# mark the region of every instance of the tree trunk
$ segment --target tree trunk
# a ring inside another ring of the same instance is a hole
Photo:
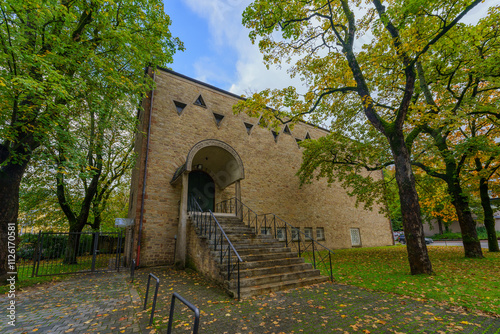
[[[70,231],[68,236],[68,240],[65,253],[64,256],[63,263],[68,265],[77,264],[77,259],[79,248],[80,239],[81,231],[78,231],[70,228]]]
[[[441,217],[438,217],[437,219],[439,231],[439,235],[440,233],[442,236],[443,232],[443,221]]]
[[[428,255],[421,218],[421,214],[417,191],[416,192],[415,181],[410,162],[411,162],[409,152],[404,142],[404,135],[394,135],[391,141],[391,149],[394,157],[396,177],[399,192],[403,226],[407,246],[408,258],[412,275],[419,274],[432,274],[432,266]]]
[[[487,232],[488,242],[488,248],[490,252],[499,252],[499,246],[496,234],[495,226],[495,222],[493,210],[491,206],[490,199],[488,191],[488,182],[485,178],[481,178],[479,188],[480,192],[481,204],[483,209],[484,215],[484,224]]]
[[[448,190],[452,198],[452,204],[454,205],[457,215],[462,235],[462,239],[464,247],[465,257],[470,258],[483,258],[480,242],[477,235],[476,224],[471,213],[469,203],[467,198],[463,193],[458,177],[447,177]]]
[[[9,277],[8,272],[16,272],[15,268],[10,268],[8,264],[8,258],[9,240],[8,235],[9,229],[14,228],[16,238],[15,239],[15,246],[17,249],[18,239],[18,231],[17,222],[19,206],[19,194],[20,184],[28,162],[27,160],[22,164],[11,164],[9,163],[0,169],[0,246],[0,258],[2,262],[0,265],[0,282],[3,283]]]

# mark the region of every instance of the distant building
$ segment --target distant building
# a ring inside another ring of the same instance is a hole
[[[136,141],[137,164],[132,177],[129,218],[134,218],[132,249],[127,249],[132,258],[139,256],[140,266],[171,264],[175,261],[185,263],[188,244],[186,233],[189,218],[186,212],[186,201],[189,196],[195,196],[205,210],[215,210],[219,202],[235,197],[258,214],[273,213],[332,249],[392,245],[393,238],[389,219],[378,213],[377,207],[370,211],[355,207],[355,199],[347,195],[345,190],[337,184],[329,186],[324,179],[300,187],[296,174],[301,165],[303,149],[297,143],[310,138],[315,139],[328,134],[326,130],[304,123],[300,123],[291,128],[285,124],[278,133],[258,126],[259,120],[245,114],[233,115],[232,107],[241,97],[169,70],[159,69],[152,75],[157,85],[153,93],[143,101],[143,110],[139,115],[140,123]],[[372,175],[382,178],[382,174],[378,172]]]

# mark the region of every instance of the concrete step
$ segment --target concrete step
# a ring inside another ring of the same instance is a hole
[[[289,272],[285,273],[266,274],[261,276],[245,277],[241,277],[241,271],[240,274],[240,288],[258,286],[275,283],[285,283],[289,281],[293,281],[298,280],[320,276],[319,270],[309,269],[311,270]],[[232,280],[228,283],[229,289],[237,289],[237,280]],[[238,273],[233,273],[236,275]]]
[[[243,278],[257,277],[269,274],[276,274],[292,272],[297,271],[304,271],[308,270],[313,269],[312,264],[303,262],[304,263],[299,263],[295,264],[278,266],[247,269],[240,269],[240,277]]]
[[[277,282],[255,286],[246,287],[240,288],[240,294],[241,298],[247,298],[253,296],[265,294],[267,293],[281,291],[316,284],[322,283],[328,281],[328,277],[324,276],[318,276],[316,277],[310,277],[282,282]],[[230,289],[233,296],[238,297],[237,289]]]
[[[240,270],[252,269],[259,268],[267,268],[277,266],[284,266],[289,265],[300,264],[304,263],[304,259],[299,257],[287,257],[289,258],[284,258],[269,260],[260,261],[242,262],[240,265]],[[221,270],[227,270],[223,263],[221,266]],[[228,262],[223,262],[226,263]]]
[[[248,262],[263,261],[274,260],[298,257],[298,253],[288,252],[273,252],[271,253],[253,254],[245,255],[239,254],[243,261]]]
[[[307,271],[314,270],[312,264],[303,262],[302,263],[286,264],[288,265],[266,267],[252,268],[249,269],[240,267],[240,277],[241,279],[245,278],[260,277],[268,275],[276,275]],[[224,270],[221,270],[221,275],[227,278],[227,263],[225,268],[224,266]],[[234,270],[231,274],[237,275],[237,268],[235,273]]]
[[[238,252],[240,256],[249,255],[254,255],[270,253],[289,252],[291,252],[291,249],[287,247],[272,247],[272,245],[268,245],[271,247],[245,248],[237,249]]]
[[[260,294],[324,282],[329,278],[321,276],[319,270],[313,269],[312,264],[308,263],[289,247],[285,247],[285,243],[279,241],[270,235],[255,235],[255,228],[249,228],[235,216],[217,214],[216,217],[226,235],[238,253],[242,260],[240,264],[240,277],[241,297],[244,298]],[[214,248],[214,241],[204,237],[210,245],[212,257],[219,269],[221,276],[227,278],[227,266],[228,260],[226,257],[220,264],[220,249],[227,250],[228,242],[224,238],[221,243]],[[236,297],[238,283],[237,279],[236,258],[233,253],[230,260],[234,270],[231,274],[231,282],[225,282],[226,289]],[[221,235],[218,230],[217,235]]]

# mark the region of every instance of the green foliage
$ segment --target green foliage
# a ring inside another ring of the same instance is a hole
[[[21,196],[22,218],[31,223],[48,222],[52,225],[62,225],[73,216],[85,221],[88,215],[97,215],[104,211],[108,202],[124,203],[116,189],[126,179],[131,166],[130,137],[133,132],[135,108],[146,92],[150,90],[153,84],[150,78],[144,76],[144,66],[165,66],[171,62],[174,52],[184,49],[182,43],[171,35],[169,28],[171,21],[164,11],[163,3],[158,0],[73,1],[7,0],[1,3],[0,38],[3,47],[0,54],[0,180],[21,178],[10,174],[14,165],[23,166],[21,176],[30,160],[34,162],[28,171],[30,178],[22,185]],[[66,219],[56,207],[55,195],[60,184],[59,203],[63,207]],[[89,201],[95,209],[90,214]],[[0,192],[8,185],[1,183]]]
[[[266,90],[238,103],[234,110],[254,115],[260,114],[274,128],[281,122],[296,122],[307,117],[310,122],[320,124],[327,119],[332,120],[331,127],[333,134],[330,142],[323,139],[324,151],[319,153],[318,144],[306,145],[305,161],[300,173],[303,182],[317,175],[340,182],[369,206],[375,190],[371,181],[361,180],[360,169],[371,169],[374,165],[385,166],[394,161],[404,224],[413,233],[421,232],[420,211],[412,172],[409,168],[414,140],[423,132],[416,126],[436,117],[433,109],[417,104],[426,95],[416,88],[418,63],[426,60],[437,42],[444,40],[460,19],[481,1],[440,2],[431,0],[411,1],[377,1],[304,2],[299,0],[256,0],[243,12],[243,24],[249,28],[251,41],[258,44],[267,66],[291,62],[290,75],[301,77],[308,89],[307,93],[299,94],[291,87],[280,90]],[[412,249],[409,254],[422,254],[411,261],[424,261],[428,273],[430,266],[424,249]],[[363,149],[346,144],[346,137],[363,145]],[[368,155],[370,164],[358,158],[363,154]],[[344,148],[354,149],[354,157],[343,151]],[[411,244],[410,248],[419,246]],[[368,123],[372,131],[367,129]]]
[[[382,155],[387,152],[376,147],[373,143],[354,140],[347,138],[336,132],[333,132],[327,136],[314,140],[306,140],[301,142],[301,146],[305,148],[303,155],[303,161],[298,173],[301,183],[310,183],[315,179],[326,178],[329,183],[339,182],[347,191],[348,195],[356,197],[356,204],[363,202],[366,209],[371,208],[376,202],[381,209],[385,208],[385,204],[383,196],[384,192],[384,180],[380,177],[382,167],[379,160],[388,159]]]

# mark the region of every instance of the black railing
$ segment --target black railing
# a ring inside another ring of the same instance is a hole
[[[225,213],[234,213],[238,217],[248,226],[255,227],[255,233],[258,234],[257,228],[258,224],[258,215],[251,209],[239,200],[236,198],[232,198],[227,200],[222,201],[216,204],[216,212]]]
[[[211,210],[204,212],[194,197],[190,197],[188,203],[188,210],[199,234],[202,236],[207,238],[211,247],[218,253],[217,258],[221,266],[227,266],[227,273],[223,276],[230,283],[236,271],[237,281],[237,289],[238,299],[240,299],[240,263],[243,262],[237,251],[229,239],[218,221]]]
[[[328,248],[320,243],[311,236],[306,234],[298,228],[293,226],[279,217],[272,213],[258,215],[236,198],[233,198],[216,204],[216,212],[240,214],[239,218],[242,218],[246,225],[254,229],[256,234],[272,235],[276,239],[285,243],[285,246],[290,248],[297,253],[299,257],[303,257],[306,261],[311,263],[315,269],[319,269],[321,273],[328,276],[333,281],[332,251]]]

